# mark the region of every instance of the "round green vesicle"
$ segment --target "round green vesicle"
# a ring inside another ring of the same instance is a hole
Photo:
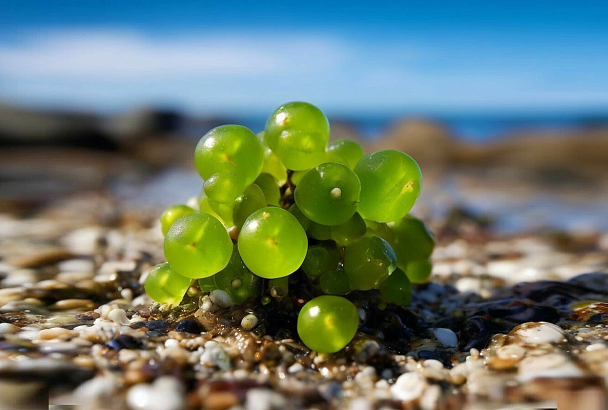
[[[302,269],[309,278],[316,278],[326,271],[335,269],[340,261],[340,255],[338,251],[335,247],[328,244],[323,244],[319,245],[315,245],[308,248],[307,254],[302,265]]]
[[[271,114],[266,123],[264,134],[264,141],[281,160],[285,167],[292,170],[305,170],[318,165],[325,160],[325,151],[329,138],[329,123],[323,112],[314,105],[303,102],[290,102],[279,107]]]
[[[361,185],[361,193],[357,210],[363,218],[379,222],[389,222],[398,220],[407,214],[414,204],[419,195],[422,182],[422,177],[420,169],[417,163],[405,153],[394,150],[383,150],[366,155],[356,165],[354,171],[359,178]]]
[[[161,225],[161,229],[163,236],[166,235],[169,230],[175,221],[180,218],[187,215],[192,214],[197,212],[194,209],[186,205],[173,205],[162,212],[160,219]]]
[[[365,222],[361,216],[356,212],[349,220],[342,224],[331,227],[331,236],[334,241],[341,246],[345,246],[357,239],[365,235],[367,231],[367,227]]]
[[[232,251],[232,242],[225,228],[219,220],[209,214],[201,213],[196,213],[179,218],[169,230],[164,241],[164,253],[168,262],[177,273],[189,278],[202,278],[210,276],[224,269],[229,262]]]
[[[423,261],[417,261],[411,262],[406,265],[405,273],[411,282],[419,284],[428,282],[429,279],[432,272],[432,264],[428,259]]]
[[[345,165],[337,163],[324,163],[306,172],[297,185],[294,194],[294,198],[300,209],[311,221],[328,226],[339,225],[348,221],[356,212],[361,190],[361,186],[357,175]]]
[[[239,229],[240,229],[250,215],[257,210],[266,207],[266,199],[260,187],[255,184],[250,184],[240,196],[236,198],[232,207],[234,225]]]
[[[376,288],[397,268],[397,259],[394,252],[388,243],[382,238],[375,236],[369,237],[365,236],[356,240],[346,247],[345,251],[344,266],[344,270],[348,277],[351,289],[356,290],[367,290]]]
[[[348,278],[344,271],[340,269],[336,269],[327,271],[322,274],[319,279],[319,285],[323,292],[327,294],[334,295],[345,295],[350,291],[350,287]]]
[[[254,182],[262,191],[268,205],[273,205],[278,206],[281,196],[280,192],[280,188],[274,176],[266,172],[262,172]]]
[[[195,165],[201,177],[206,180],[216,173],[234,173],[243,179],[243,187],[254,182],[262,170],[264,158],[264,148],[254,133],[245,127],[237,125],[225,125],[214,128],[202,137],[195,149]]]
[[[312,350],[323,353],[334,353],[344,348],[353,338],[357,331],[359,319],[356,307],[348,300],[340,296],[324,295],[311,300],[303,306],[298,316],[297,329],[299,335],[306,346]]]
[[[405,270],[408,263],[416,261],[421,261],[429,259],[434,249],[435,243],[435,238],[433,234],[421,220],[412,216],[406,215],[405,217],[388,225],[393,235],[393,242],[391,243],[397,256],[400,268]]]
[[[221,289],[230,295],[233,301],[237,304],[241,304],[248,299],[259,296],[261,292],[262,283],[262,279],[254,274],[246,267],[239,254],[237,245],[235,244],[230,261],[224,269],[213,276],[217,289]]]
[[[294,215],[305,231],[308,230],[309,226],[311,225],[311,221],[303,214],[297,205],[298,204],[294,204],[289,208],[289,212],[293,215]]]
[[[410,280],[407,276],[401,269],[397,268],[386,280],[379,285],[379,289],[382,300],[387,303],[391,303],[400,306],[405,306],[409,304],[411,300],[411,292],[412,292]]]
[[[235,173],[218,173],[214,174],[204,182],[204,191],[209,200],[224,203],[229,203],[235,200],[243,191],[246,185],[243,178],[239,175]]]
[[[278,278],[289,275],[300,267],[306,255],[308,241],[304,230],[294,215],[281,208],[275,207],[266,207],[253,212],[245,222],[239,234],[237,243],[241,257],[248,268],[256,275],[269,279]]]
[[[162,263],[154,267],[149,273],[144,284],[145,291],[151,299],[158,303],[165,303],[171,305],[178,305],[183,298],[191,283],[191,279],[185,277],[174,271],[168,263]]]
[[[311,238],[323,241],[332,239],[331,230],[331,226],[327,226],[310,221],[309,228],[308,226],[307,233]]]
[[[361,158],[364,156],[364,151],[360,144],[354,141],[350,140],[341,139],[333,142],[329,144],[326,151],[336,158],[341,160],[339,162],[343,163],[353,169]]]

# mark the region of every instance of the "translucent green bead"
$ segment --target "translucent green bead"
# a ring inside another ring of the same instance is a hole
[[[144,284],[145,291],[151,299],[158,303],[163,303],[171,305],[178,305],[182,300],[191,283],[191,279],[184,277],[173,270],[168,263],[162,263],[153,268],[148,275]]]
[[[334,241],[341,246],[345,246],[357,239],[365,235],[367,230],[366,224],[362,217],[356,212],[348,221],[343,224],[334,226],[331,227],[331,236]]]
[[[164,240],[164,254],[171,267],[178,273],[189,278],[202,278],[210,276],[225,268],[229,261],[232,250],[232,242],[225,228],[220,221],[208,214],[196,213],[179,218],[169,230]]]
[[[255,211],[246,221],[239,234],[238,241],[239,251],[244,262],[253,273],[264,278],[271,279],[289,275],[300,267],[305,257],[308,244],[306,233],[296,218],[286,210],[276,207],[267,207]]]
[[[263,166],[264,152],[263,146],[253,132],[245,127],[237,125],[224,125],[212,129],[202,137],[195,149],[195,165],[201,177],[206,180],[216,173],[235,173],[243,180],[243,187],[254,182],[261,171]]]
[[[191,214],[196,213],[196,211],[190,207],[186,205],[173,205],[162,212],[160,219],[161,225],[161,229],[163,236],[166,235],[170,228],[176,220],[184,216]]]
[[[281,197],[280,188],[275,177],[268,173],[262,172],[258,177],[255,182],[256,185],[259,186],[263,193],[267,204],[270,205],[279,206],[279,201]]]
[[[361,188],[357,175],[345,165],[337,163],[324,163],[306,172],[297,185],[294,194],[295,201],[304,215],[314,222],[325,225],[330,226],[343,224],[351,218],[356,211]]]
[[[398,220],[407,214],[418,198],[422,182],[422,175],[417,163],[410,157],[402,152],[394,150],[385,150],[368,154],[359,161],[355,167],[354,171],[359,178],[361,185],[361,195],[357,210],[363,218],[379,222],[389,222]]]
[[[323,244],[319,245],[315,245],[308,248],[307,254],[302,265],[302,268],[309,278],[316,278],[326,271],[335,269],[340,261],[340,256],[339,252],[335,247],[328,244]]]
[[[244,192],[240,196],[236,198],[232,207],[234,225],[240,230],[246,220],[251,214],[259,209],[266,207],[266,199],[260,187],[254,183],[245,188]]]
[[[344,295],[350,291],[350,287],[348,278],[344,271],[340,269],[336,269],[324,272],[320,277],[319,281],[319,285],[323,292],[327,294],[334,295]]]
[[[401,306],[405,306],[410,303],[412,290],[410,281],[405,273],[400,269],[396,269],[386,280],[379,285],[380,294],[383,301],[387,303],[390,303]]]
[[[289,212],[296,217],[296,218],[303,228],[304,230],[308,230],[309,226],[310,226],[311,222],[301,211],[297,205],[298,204],[294,204],[289,208]]]
[[[411,216],[407,215],[401,219],[388,225],[393,235],[393,240],[392,245],[398,259],[398,263],[401,269],[407,269],[406,266],[409,262],[426,260],[430,258],[435,245],[435,238],[433,234],[421,220]]]
[[[360,144],[351,140],[341,139],[333,142],[329,144],[327,148],[327,152],[331,154],[342,163],[348,166],[353,170],[357,163],[364,155],[364,151]]]
[[[429,279],[432,272],[432,264],[428,259],[423,261],[417,261],[411,262],[407,264],[405,272],[407,276],[412,283],[426,283]]]
[[[246,266],[242,260],[238,251],[238,248],[235,244],[230,261],[224,269],[213,276],[216,287],[228,293],[236,304],[241,304],[251,298],[259,296],[261,292],[262,283],[262,279],[252,273]]]
[[[304,305],[298,316],[297,329],[299,336],[307,347],[315,351],[323,353],[334,353],[344,348],[353,338],[357,331],[359,319],[356,307],[348,300],[342,297],[330,295],[324,295],[313,299]]]
[[[356,240],[346,247],[345,252],[344,265],[344,269],[348,277],[351,289],[356,290],[367,290],[378,287],[397,267],[397,259],[395,253],[387,242],[382,238],[375,236],[369,237],[365,236]]]
[[[320,240],[332,240],[331,230],[331,226],[322,225],[311,221],[310,222],[307,232],[309,236],[315,239]]]
[[[273,150],[287,168],[293,170],[303,170],[311,168],[323,162],[325,158],[325,151],[329,138],[329,122],[321,110],[311,104],[303,102],[290,102],[279,107],[271,114],[266,123],[264,138],[265,143]]]

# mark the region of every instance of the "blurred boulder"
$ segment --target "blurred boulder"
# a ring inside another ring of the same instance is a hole
[[[108,119],[104,125],[104,129],[111,135],[125,142],[136,140],[153,136],[165,135],[177,132],[180,128],[183,122],[183,118],[181,114],[175,111],[158,109],[135,109],[124,114]]]
[[[425,177],[429,177],[444,170],[453,160],[456,151],[458,146],[449,130],[441,123],[433,120],[412,118],[399,121],[390,127],[383,138],[379,139],[371,148],[372,151],[387,149],[394,149],[402,151],[416,159],[423,171]]]
[[[345,120],[336,119],[332,119],[330,122],[330,140],[333,141],[343,139],[347,139],[354,140],[360,143],[364,140],[357,130],[355,125]]]
[[[90,148],[106,150],[114,150],[118,146],[101,130],[99,117],[85,113],[61,111],[42,111],[15,107],[0,103],[0,146],[66,146],[84,148]]]

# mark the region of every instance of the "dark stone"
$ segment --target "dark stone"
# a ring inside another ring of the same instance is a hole
[[[459,334],[459,344],[463,348],[460,350],[467,351],[471,349],[471,348],[482,349],[486,346],[492,335],[498,333],[506,333],[511,327],[505,327],[504,325],[493,322],[481,316],[474,316],[465,320],[461,327]]]
[[[118,351],[124,349],[143,349],[144,347],[142,341],[133,337],[129,335],[120,335],[114,339],[107,344],[108,347],[114,350]]]
[[[426,350],[423,350],[418,352],[418,358],[426,360],[427,359],[432,359],[440,361],[444,366],[445,367],[449,369],[453,367],[453,364],[448,360],[449,354],[446,354],[446,357],[444,357],[439,354],[435,352]]]
[[[176,324],[175,330],[179,332],[183,332],[195,334],[200,334],[202,331],[202,327],[196,319],[190,317],[183,319]]]
[[[138,329],[144,327],[151,331],[166,331],[168,327],[168,323],[166,321],[160,320],[151,320],[149,321],[144,321],[136,322],[135,324],[131,325],[131,328],[136,329]]]

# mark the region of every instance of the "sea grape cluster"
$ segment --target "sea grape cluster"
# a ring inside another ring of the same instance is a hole
[[[155,302],[178,305],[191,285],[199,285],[201,292],[225,291],[237,305],[256,298],[262,303],[270,297],[281,298],[289,293],[287,277],[297,271],[303,273],[318,295],[303,306],[298,316],[297,329],[299,336],[308,347],[319,352],[332,353],[344,348],[357,332],[359,318],[356,307],[347,299],[352,291],[374,291],[380,303],[407,305],[411,297],[411,283],[426,282],[431,272],[430,258],[435,242],[433,236],[421,220],[407,215],[420,194],[422,178],[418,164],[405,153],[394,150],[383,150],[366,155],[358,143],[348,140],[330,141],[330,126],[324,113],[312,104],[292,101],[277,108],[269,117],[264,130],[257,135],[243,126],[229,125],[216,127],[203,136],[196,147],[194,158],[196,168],[204,182],[198,201],[198,209],[185,205],[174,205],[161,214],[161,227],[164,238],[164,252],[167,262],[153,268],[145,283],[146,292]]]

